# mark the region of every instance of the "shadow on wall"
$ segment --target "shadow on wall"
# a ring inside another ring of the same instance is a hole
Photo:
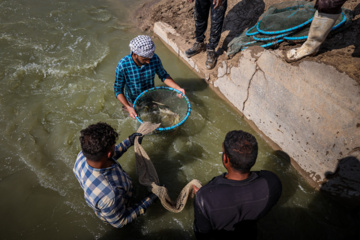
[[[265,4],[263,0],[243,0],[238,3],[231,9],[229,11],[225,16],[223,27],[222,31],[229,31],[229,32],[225,39],[221,48],[227,51],[227,46],[230,41],[235,37],[241,34],[244,30],[253,26],[256,24],[259,18],[264,12]]]
[[[322,185],[321,190],[331,196],[334,200],[352,207],[355,210],[360,211],[360,160],[355,156],[349,156],[339,160],[337,167],[334,173],[328,171],[325,175],[328,181]],[[357,150],[360,156],[360,148]]]
[[[290,239],[294,240],[301,239],[357,239],[360,233],[360,212],[359,205],[350,205],[347,198],[339,197],[329,197],[329,195],[325,190],[328,184],[334,187],[339,183],[340,174],[351,173],[341,180],[346,183],[349,189],[353,188],[359,185],[360,171],[360,163],[357,157],[349,157],[339,160],[338,169],[333,173],[328,173],[329,181],[321,187],[321,191],[317,191],[311,188],[302,189],[300,182],[304,182],[290,164],[290,158],[285,152],[279,151],[275,151],[274,156],[270,156],[266,163],[265,169],[277,169],[274,171],[280,178],[283,185],[283,193],[277,205],[262,219],[258,222],[258,239],[278,239]],[[359,200],[350,202],[359,204]]]
[[[351,55],[354,57],[360,58],[360,40],[359,42],[360,34],[360,20],[359,17],[356,21],[356,25],[354,25],[354,30],[356,30],[356,35],[355,39],[358,41],[355,41],[354,46],[355,44],[355,49],[353,54]],[[360,16],[360,4],[355,8],[354,12],[354,16]]]

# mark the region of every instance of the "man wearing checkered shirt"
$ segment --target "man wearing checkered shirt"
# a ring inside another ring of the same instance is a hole
[[[134,133],[117,145],[115,145],[118,135],[112,127],[105,123],[99,122],[99,123],[91,125],[81,131],[80,141],[82,150],[78,155],[73,170],[74,173],[84,191],[84,196],[87,204],[94,210],[96,215],[103,221],[117,228],[120,228],[131,222],[138,217],[144,214],[146,209],[152,204],[156,197],[153,193],[149,194],[146,198],[136,204],[130,205],[129,202],[133,194],[133,187],[131,179],[116,160],[133,145],[136,137],[141,144],[143,135],[139,133]]]
[[[178,90],[185,94],[185,90],[179,87],[166,71],[163,67],[160,58],[154,53],[155,49],[155,45],[149,36],[144,35],[140,35],[130,41],[129,45],[131,53],[120,60],[116,69],[116,76],[114,86],[115,97],[119,100],[125,110],[128,111],[130,116],[135,119],[137,115],[132,105],[137,96],[144,91],[154,87],[155,74],[168,86]]]

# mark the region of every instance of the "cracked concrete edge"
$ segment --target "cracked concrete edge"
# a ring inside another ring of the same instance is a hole
[[[222,98],[234,106],[250,121],[251,125],[269,139],[271,144],[274,148],[283,150],[290,155],[293,165],[308,181],[311,185],[318,189],[327,182],[326,173],[336,172],[337,163],[342,156],[328,155],[332,146],[323,146],[329,150],[321,154],[309,148],[307,143],[299,141],[307,138],[306,134],[315,135],[310,137],[314,143],[324,135],[316,129],[312,129],[297,138],[298,131],[293,129],[292,123],[296,125],[297,121],[303,121],[300,126],[306,126],[306,122],[298,116],[290,116],[288,126],[283,121],[276,113],[266,112],[266,108],[257,106],[261,102],[253,99],[248,103],[251,94],[261,96],[285,94],[285,92],[277,92],[272,84],[280,84],[280,87],[286,90],[286,94],[296,100],[305,96],[300,84],[307,84],[309,89],[316,95],[316,84],[323,85],[322,76],[310,75],[310,79],[300,79],[299,89],[293,87],[293,75],[287,73],[274,80],[277,70],[284,67],[288,70],[293,68],[307,76],[307,72],[310,66],[312,70],[316,69],[318,63],[304,62],[299,67],[290,65],[280,60],[277,50],[270,52],[266,50],[246,50],[242,51],[237,65],[226,61],[219,62],[213,71],[209,71],[201,66],[201,58],[195,55],[192,59],[185,58],[184,51],[190,46],[172,27],[165,23],[157,22],[154,26],[154,31],[160,38],[166,44],[201,77],[205,79]],[[356,117],[356,113],[360,113],[360,102],[358,98],[344,96],[340,91],[334,96],[334,90],[339,88],[338,83],[334,79],[325,89],[325,101],[335,102],[342,101],[336,108],[330,110],[335,112],[342,107],[347,108],[343,111],[346,116]],[[353,96],[359,93],[359,88],[351,89],[352,81],[345,81],[346,88]],[[356,134],[349,140],[343,140],[356,143],[350,144],[353,149],[360,146],[360,142],[357,138],[360,134]],[[340,180],[333,184],[327,184],[327,190],[333,188],[333,192],[337,192],[336,187],[344,188]],[[264,86],[260,85],[250,88],[253,80],[263,82]],[[335,72],[331,69],[325,74],[329,79]],[[310,154],[314,154],[314,161],[305,158]],[[340,121],[335,123],[342,128],[344,123]],[[347,78],[347,76],[336,73],[339,78]],[[274,124],[264,123],[263,117]],[[262,112],[259,116],[254,116],[256,111]],[[348,131],[340,138],[347,138]],[[298,108],[302,107],[300,103],[296,102]],[[279,136],[279,126],[283,128]],[[285,110],[281,117],[287,116]],[[337,130],[330,127],[330,132]],[[358,114],[359,122],[360,126],[360,114]],[[314,109],[309,109],[308,114]],[[274,64],[268,63],[274,60]],[[297,148],[301,150],[293,151]],[[270,88],[271,93],[267,92]],[[256,110],[250,108],[257,108]]]
[[[256,69],[253,74],[250,78],[247,89],[247,94],[246,98],[243,102],[243,106],[242,111],[246,110],[245,109],[245,106],[248,99],[249,99],[250,93],[250,89],[252,80],[257,72],[259,68],[257,66]]]
[[[271,51],[266,51],[255,61],[257,65],[266,75],[261,86],[261,79],[255,80],[255,86],[265,89],[266,94],[258,96],[253,92],[253,104],[247,108],[258,108],[247,112],[245,108],[244,114],[262,112],[257,116],[247,116],[257,123],[258,128],[274,141],[298,163],[300,167],[308,173],[307,177],[320,186],[327,180],[326,176],[328,172],[335,172],[342,160],[350,156],[350,150],[357,148],[360,144],[360,133],[359,129],[360,113],[359,107],[360,103],[359,87],[354,80],[330,66],[314,62],[309,63],[306,68],[293,66],[286,63]],[[331,86],[342,82],[341,87],[334,88],[333,94],[328,94],[327,89]],[[265,121],[272,122],[276,119],[284,131],[279,131],[274,124],[270,124]],[[263,101],[266,105],[269,101],[272,106],[258,107]],[[280,134],[273,130],[281,132]],[[288,101],[283,103],[280,101]]]

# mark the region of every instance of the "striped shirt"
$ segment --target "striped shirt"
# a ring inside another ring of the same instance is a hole
[[[116,70],[116,74],[114,86],[115,97],[120,94],[124,94],[126,98],[129,102],[133,103],[138,95],[144,91],[153,87],[154,85],[155,74],[157,74],[161,81],[163,81],[170,76],[163,67],[160,59],[155,53],[149,64],[143,65],[141,67],[137,66],[132,58],[132,53],[119,60]]]
[[[116,160],[131,146],[130,141],[126,139],[115,147],[114,163],[111,167],[100,169],[92,168],[87,162],[85,157],[81,151],[78,155],[73,170],[74,173],[84,191],[84,196],[87,204],[94,210],[96,215],[103,221],[112,225],[113,227],[120,228],[131,222],[139,216],[144,214],[147,207],[148,207],[152,204],[154,197],[147,197],[138,203],[131,206],[129,206],[129,200],[133,194],[133,187],[131,179]]]

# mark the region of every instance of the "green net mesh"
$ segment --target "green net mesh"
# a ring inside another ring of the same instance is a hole
[[[230,57],[231,57],[241,50],[244,46],[252,46],[252,43],[256,43],[256,42],[251,36],[247,36],[245,30],[244,32],[232,40],[228,45],[227,55]]]
[[[314,8],[313,4],[305,1],[290,1],[272,5],[267,10],[258,23],[257,28],[261,33],[265,33],[274,34],[286,32],[291,31],[303,24],[307,24],[310,23],[316,10]]]
[[[181,125],[188,117],[190,113],[191,109],[189,101],[182,93],[174,89],[169,88],[165,87],[158,87],[147,90],[138,96],[134,103],[134,107],[138,117],[140,123],[145,122],[143,121],[154,123],[160,123],[159,131],[164,130],[168,130],[173,129]]]
[[[311,22],[316,11],[312,3],[305,1],[288,1],[281,3],[271,5],[267,11],[261,16],[257,24],[233,39],[228,45],[227,54],[229,58],[233,57],[238,52],[251,46],[272,47],[277,47],[279,43],[283,41],[302,42],[306,40],[309,32]],[[342,9],[342,13],[332,30],[331,34],[334,34],[346,28],[351,24],[352,12],[347,9]]]
[[[300,42],[306,40],[310,29],[310,24],[309,24],[304,27],[286,36],[284,36],[284,39],[288,41]],[[341,26],[345,27],[345,26],[349,20],[350,22],[352,17],[349,12],[344,10],[342,14],[340,16],[335,23],[334,28],[333,26],[332,34],[336,34],[340,29],[340,31],[342,30]]]

